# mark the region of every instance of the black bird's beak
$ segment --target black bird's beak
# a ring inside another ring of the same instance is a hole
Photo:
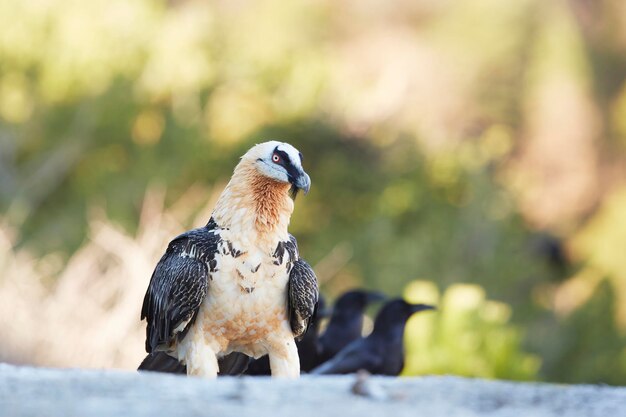
[[[387,298],[385,294],[376,291],[372,291],[367,293],[366,300],[367,304],[385,300]]]
[[[294,180],[292,183],[294,187],[295,187],[300,190],[303,190],[305,194],[308,194],[309,190],[310,190],[311,182],[309,175],[305,172],[304,171],[300,171],[298,175]]]
[[[434,306],[425,304],[412,304],[411,307],[411,312],[414,313],[415,313],[426,310],[434,310],[438,309]]]

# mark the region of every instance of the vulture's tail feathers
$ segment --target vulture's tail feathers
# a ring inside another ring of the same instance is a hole
[[[218,360],[219,368],[219,376],[233,376],[242,375],[247,369],[251,358],[244,354],[239,352],[232,352]]]
[[[168,373],[179,374],[186,374],[186,366],[181,363],[175,358],[168,355],[164,352],[154,352],[147,355],[138,368],[139,371],[151,371]]]
[[[170,356],[164,352],[154,352],[147,355],[138,368],[139,371],[149,371],[179,374],[187,374],[186,366],[175,358]],[[247,355],[238,352],[234,352],[219,359],[219,375],[237,376],[243,374],[247,369],[250,359]]]

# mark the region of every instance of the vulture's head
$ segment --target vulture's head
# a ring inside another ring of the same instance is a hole
[[[292,195],[295,196],[299,190],[303,190],[305,194],[309,191],[311,183],[309,175],[302,169],[302,156],[300,152],[290,144],[276,141],[270,141],[256,145],[247,152],[242,158],[252,163],[259,174],[279,182],[291,184]]]

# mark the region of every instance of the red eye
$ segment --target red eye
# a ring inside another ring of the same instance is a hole
[[[279,163],[281,158],[280,157],[278,154],[273,154],[272,159],[274,163]]]

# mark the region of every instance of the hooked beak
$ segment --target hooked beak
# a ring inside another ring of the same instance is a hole
[[[292,184],[296,189],[304,191],[305,195],[308,194],[309,190],[310,190],[311,182],[309,175],[305,172],[304,171],[300,171],[297,177],[292,180]]]

